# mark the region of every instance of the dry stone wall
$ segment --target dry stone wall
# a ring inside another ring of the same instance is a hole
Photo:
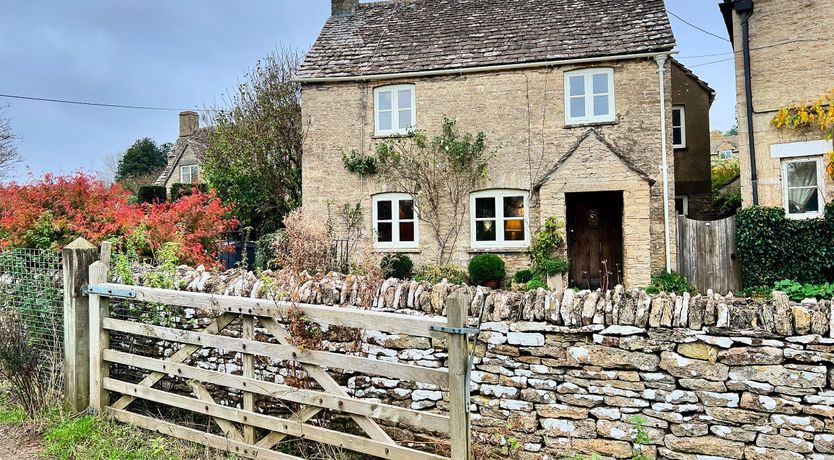
[[[536,292],[491,291],[467,286],[388,280],[376,291],[361,278],[332,274],[319,277],[233,271],[219,274],[182,268],[177,278],[181,289],[254,297],[276,298],[341,307],[364,304],[376,309],[414,315],[442,315],[446,297],[461,288],[474,296],[470,316],[477,318],[482,294],[486,297],[472,380],[473,433],[480,446],[505,446],[516,459],[561,459],[566,452],[598,453],[605,458],[632,458],[635,416],[643,419],[650,442],[641,449],[651,458],[682,460],[751,459],[834,459],[834,313],[831,300],[792,303],[780,292],[767,301],[714,295],[652,295],[619,287],[605,293],[588,291]],[[449,396],[439,387],[378,377],[340,375],[339,379],[352,395],[421,410],[444,411]],[[361,343],[362,352],[376,359],[444,368],[447,355],[442,344],[427,339],[364,331]],[[232,372],[239,371],[239,356],[206,351],[197,358],[201,367]],[[283,383],[289,374],[279,363],[268,361],[258,368],[259,377]],[[348,350],[352,336],[332,329],[322,346],[331,351]],[[204,315],[191,310],[180,319],[185,322]],[[399,430],[397,435],[419,439],[416,433]],[[158,344],[160,354],[170,353],[165,344]]]

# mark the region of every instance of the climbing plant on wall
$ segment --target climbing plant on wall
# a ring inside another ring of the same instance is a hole
[[[834,88],[826,94],[810,103],[796,103],[779,109],[777,113],[772,119],[772,124],[779,129],[790,129],[804,131],[819,129],[824,135],[826,140],[831,141],[834,136]],[[834,179],[834,149],[828,153],[828,164],[825,171]]]

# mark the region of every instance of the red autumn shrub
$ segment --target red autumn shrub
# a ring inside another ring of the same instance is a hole
[[[109,238],[123,244],[129,236],[133,240],[145,242],[144,247],[134,248],[142,255],[150,255],[164,243],[171,242],[177,244],[179,261],[183,263],[216,265],[217,241],[225,231],[234,229],[238,222],[231,215],[231,208],[223,206],[214,193],[203,194],[198,192],[174,203],[160,203],[152,205],[130,204],[130,193],[118,184],[109,185],[83,172],[67,176],[45,175],[42,179],[23,184],[12,183],[0,186],[0,248],[16,247],[59,248],[78,237],[83,237],[96,245]]]

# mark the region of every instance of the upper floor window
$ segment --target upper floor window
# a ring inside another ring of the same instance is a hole
[[[733,150],[721,150],[720,152],[719,150],[718,158],[722,160],[730,159],[733,158]]]
[[[672,126],[673,148],[686,148],[685,112],[684,106],[676,106],[672,108]]]
[[[784,205],[788,217],[801,218],[814,218],[822,215],[821,199],[822,195],[821,184],[823,183],[821,175],[822,167],[821,159],[804,159],[800,160],[783,161],[782,179],[784,192]]]
[[[375,248],[418,248],[419,236],[418,218],[414,199],[411,195],[403,193],[386,193],[373,196],[373,223]]]
[[[192,184],[198,181],[199,177],[199,165],[187,165],[180,167],[180,183],[188,184]]]
[[[610,122],[615,120],[615,104],[613,78],[613,69],[607,68],[596,68],[569,72],[565,73],[565,102],[566,124],[602,122]]]
[[[395,85],[376,88],[374,92],[375,134],[381,136],[406,134],[415,127],[416,121],[415,86],[411,84],[405,85]]]
[[[528,195],[527,191],[509,190],[487,190],[471,194],[470,212],[471,216],[471,247],[476,248],[527,247],[529,243],[528,200]]]

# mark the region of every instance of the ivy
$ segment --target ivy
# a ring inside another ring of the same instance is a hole
[[[345,169],[352,173],[356,174],[363,178],[377,174],[377,159],[373,156],[366,155],[355,150],[351,150],[351,153],[342,153],[342,159]]]

